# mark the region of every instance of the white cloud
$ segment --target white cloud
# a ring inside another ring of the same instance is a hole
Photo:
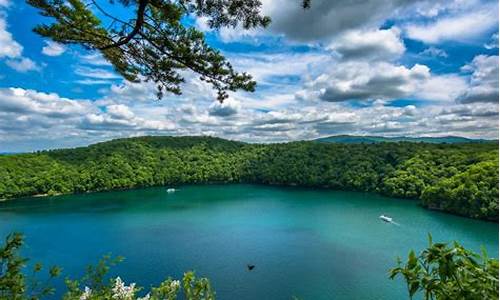
[[[225,99],[222,103],[218,101],[213,102],[210,106],[209,109],[209,114],[213,116],[224,117],[228,117],[237,114],[241,107],[240,103],[232,98],[227,98],[229,99]]]
[[[469,88],[458,97],[457,100],[462,103],[481,102],[491,102],[498,103],[499,99],[499,61],[498,56],[493,56],[479,55],[474,58],[472,62],[462,67],[462,71],[471,73],[470,84]]]
[[[289,39],[299,41],[309,41],[328,40],[333,37],[346,31],[378,27],[386,18],[390,17],[391,12],[406,6],[413,1],[395,0],[375,0],[359,1],[355,2],[347,0],[334,1],[328,0],[321,0],[313,1],[310,9],[305,10],[301,7],[300,2],[284,0],[267,0],[262,3],[264,3],[264,13],[267,13],[273,20],[270,26],[270,30],[276,33],[283,34]]]
[[[452,74],[436,75],[431,73],[430,69],[424,65],[416,64],[410,68],[404,66],[386,62],[347,61],[331,65],[331,70],[318,76],[304,85],[304,89],[296,93],[296,98],[303,100],[319,99],[330,102],[339,102],[351,100],[393,100],[405,98],[411,98],[432,101],[454,101],[456,97],[465,91],[467,84],[464,77]]]
[[[157,98],[155,94],[156,88],[154,84],[150,82],[135,83],[129,81],[123,80],[121,84],[115,84],[111,85],[109,92],[103,99],[99,100],[99,104],[105,104],[143,102],[152,102]]]
[[[409,38],[422,41],[429,44],[437,44],[446,41],[456,41],[465,42],[477,39],[492,29],[498,26],[498,4],[496,3],[493,5],[487,5],[479,9],[473,10],[456,15],[439,18],[429,23],[421,24],[410,24],[405,27],[406,34]]]
[[[42,52],[44,55],[51,56],[59,56],[63,54],[66,50],[66,49],[64,46],[64,45],[51,41],[45,41],[46,44],[47,45],[42,48]]]
[[[438,101],[451,102],[455,101],[457,97],[467,89],[467,83],[465,79],[461,76],[454,74],[444,74],[442,75],[431,75],[431,77],[426,80],[422,81],[416,88],[414,92],[414,96],[419,99],[434,101]]]
[[[107,85],[112,84],[112,81],[99,79],[84,79],[80,80],[76,80],[75,83],[83,85]]]
[[[427,48],[421,52],[420,53],[421,55],[433,57],[442,58],[447,58],[448,56],[448,54],[443,50],[433,46]]]
[[[30,71],[38,71],[42,68],[40,66],[30,59],[22,56],[23,48],[19,43],[14,40],[12,35],[7,29],[6,14],[0,11],[0,59],[7,58],[6,64],[11,68],[17,71],[22,73]],[[4,3],[0,3],[0,7],[5,7],[10,3],[7,1],[2,2]]]
[[[36,63],[30,59],[29,58],[21,57],[23,58],[15,59],[10,59],[6,61],[6,64],[11,68],[19,72],[24,73],[30,71],[40,71],[41,67]]]
[[[20,88],[0,88],[0,110],[4,113],[18,113],[24,115],[28,115],[61,118],[69,118],[83,115],[94,110],[91,103],[87,101],[81,101],[60,97],[59,95],[52,93],[49,94],[32,90],[28,90]]]
[[[265,142],[304,139],[336,134],[379,134],[392,136],[401,135],[417,136],[421,135],[438,136],[444,133],[473,137],[494,137],[498,132],[498,103],[457,104],[452,102],[422,106],[410,105],[402,107],[392,107],[388,101],[375,101],[365,107],[357,108],[329,102],[298,102],[285,108],[268,112],[255,110],[246,106],[246,102],[239,102],[238,112],[227,118],[210,115],[210,103],[195,101],[181,105],[168,102],[139,102],[102,105],[99,101],[79,100],[64,98],[57,95],[22,89],[0,89],[0,139],[3,151],[15,149],[15,145],[27,145],[25,149],[39,148],[43,145],[60,146],[74,146],[119,137],[151,134],[188,135],[210,134],[239,140]],[[232,106],[238,100],[230,98],[228,106]],[[36,140],[37,144],[30,144],[32,140]]]
[[[228,130],[223,132],[232,138],[259,141],[286,141],[292,139],[310,139],[322,136],[338,134],[345,134],[399,136],[436,136],[451,134],[473,137],[495,137],[498,132],[498,106],[485,107],[481,105],[474,108],[463,105],[452,104],[446,107],[454,109],[443,110],[443,106],[438,105],[418,107],[411,105],[400,107],[387,106],[380,101],[371,106],[360,108],[351,108],[335,103],[321,103],[310,106],[295,109],[291,108],[275,112],[256,114],[247,114],[246,121],[238,124],[237,130]]]
[[[400,19],[406,19],[411,18],[416,16],[420,17],[431,18],[437,18],[441,16],[455,14],[472,10],[482,5],[481,0],[431,0],[429,1],[421,0],[419,1],[415,1],[407,7],[399,12],[396,17]]]
[[[104,112],[100,112],[85,115],[82,121],[78,126],[79,129],[85,130],[93,130],[101,132],[101,134],[109,134],[118,130],[121,134],[126,133],[134,135],[141,132],[145,135],[147,131],[151,134],[160,134],[174,130],[176,127],[174,123],[163,115],[158,116],[154,114],[154,109],[159,110],[153,106],[143,107],[143,109],[138,109],[139,114],[134,111],[137,107],[123,104],[113,104],[105,106]]]
[[[343,59],[390,59],[388,60],[399,58],[405,51],[405,47],[403,42],[400,37],[400,30],[395,27],[390,29],[380,30],[362,31],[356,30],[347,32],[334,39],[329,48],[339,53]]]
[[[124,105],[108,105],[103,111],[95,102],[83,99],[79,100],[65,98],[53,93],[46,93],[20,88],[0,88],[0,137],[1,151],[7,151],[9,145],[30,145],[29,150],[40,149],[41,145],[49,145],[53,147],[82,145],[91,142],[118,137],[137,135],[171,133],[175,128],[175,124],[163,116],[156,118],[151,117],[155,113],[146,113],[141,116],[136,115],[131,107]],[[151,112],[158,108],[150,107]],[[17,152],[23,149],[17,148]],[[33,145],[32,141],[37,141]]]
[[[101,54],[97,52],[93,52],[93,53],[82,55],[79,56],[81,64],[85,64],[97,66],[111,66],[111,63],[110,63],[106,60],[104,58]]]
[[[230,27],[224,27],[218,30],[218,35],[219,39],[223,42],[227,43],[241,41],[252,44],[259,44],[259,38],[263,36],[266,32],[265,29],[259,28],[244,29],[240,26],[234,27],[236,28]]]
[[[323,74],[308,84],[314,90],[319,91],[319,98],[326,101],[338,102],[347,100],[394,99],[407,96],[414,92],[419,82],[427,79],[431,76],[429,70],[426,66],[416,65],[410,69],[403,66],[398,66],[387,63],[348,62],[337,64],[330,72]]]
[[[116,79],[120,78],[119,76],[111,71],[105,69],[97,68],[93,68],[82,66],[78,66],[75,70],[75,74],[79,75],[79,76],[92,78],[99,79]]]
[[[257,28],[245,29],[242,26],[238,25],[235,27],[223,27],[217,30],[210,28],[208,22],[209,18],[204,16],[196,18],[194,26],[199,30],[206,33],[217,33],[218,37],[222,42],[227,43],[238,41],[243,41],[247,43],[258,43],[258,38],[265,34],[265,30],[261,28]]]
[[[212,31],[212,27],[211,29],[208,23],[208,17],[202,16],[201,17],[197,17],[195,20],[195,27],[199,30],[204,32],[208,32]]]
[[[249,43],[259,44],[260,38],[267,36],[284,36],[287,41],[311,43],[322,42],[330,42],[334,38],[346,32],[372,30],[380,27],[386,19],[398,16],[400,11],[406,11],[411,9],[411,14],[415,13],[415,1],[409,0],[370,0],[353,2],[349,0],[332,1],[328,0],[315,0],[312,4],[310,9],[304,10],[301,5],[300,1],[278,0],[263,0],[262,13],[271,17],[272,21],[269,27],[265,29],[261,28],[246,30],[240,27],[232,28],[222,28],[219,32],[219,38],[224,42],[243,41]],[[207,25],[206,18],[198,18],[195,23],[198,29],[204,31],[212,31]],[[419,1],[423,3],[431,3],[435,1]],[[438,1],[445,3],[450,1]]]
[[[331,61],[331,55],[325,53],[311,52],[305,53],[255,53],[235,54],[227,56],[237,70],[243,70],[252,75],[258,84],[269,83],[276,77],[296,76],[300,77],[309,72],[309,70],[320,68],[322,66]]]
[[[23,48],[19,43],[14,40],[12,34],[7,30],[7,26],[5,18],[5,15],[0,14],[0,58],[4,58],[6,57],[11,58],[15,58],[20,57],[22,52]]]
[[[135,116],[133,112],[131,111],[129,107],[122,104],[117,104],[119,105],[111,105],[107,106],[107,113],[113,117],[120,119],[130,120],[131,119]]]
[[[489,49],[494,49],[499,47],[499,36],[498,32],[492,35],[489,42],[485,44],[484,45],[485,48],[491,50]]]

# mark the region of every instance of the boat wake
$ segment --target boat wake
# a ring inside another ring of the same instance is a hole
[[[400,224],[396,222],[393,221],[393,218],[385,215],[381,215],[380,217],[379,215],[379,219],[380,219],[385,222],[388,223],[393,224],[397,226],[400,226]]]
[[[173,188],[168,188],[167,191],[167,193],[172,194],[170,193],[174,193],[180,190]]]

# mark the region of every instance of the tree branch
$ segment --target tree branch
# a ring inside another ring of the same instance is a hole
[[[144,22],[144,16],[145,10],[148,4],[149,0],[139,0],[139,4],[137,13],[137,17],[134,28],[133,29],[127,36],[112,44],[99,48],[100,50],[104,50],[112,48],[119,47],[126,44],[133,39],[136,34],[140,31]]]

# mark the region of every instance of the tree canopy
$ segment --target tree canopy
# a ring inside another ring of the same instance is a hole
[[[213,29],[240,26],[245,29],[267,26],[272,19],[260,13],[262,3],[258,0],[76,0],[27,0],[28,4],[38,9],[42,15],[51,18],[51,23],[38,25],[33,29],[36,33],[60,43],[80,45],[87,49],[99,51],[107,61],[111,63],[116,71],[129,81],[153,81],[157,86],[157,94],[160,99],[166,91],[181,95],[181,84],[185,81],[182,70],[190,70],[200,75],[200,79],[211,84],[218,94],[217,99],[222,102],[228,96],[227,91],[245,90],[254,91],[256,83],[249,74],[236,72],[232,66],[220,52],[207,44],[203,33],[192,26],[187,25],[186,16],[206,17],[208,25]],[[115,4],[125,8],[130,16],[126,19],[113,13]]]

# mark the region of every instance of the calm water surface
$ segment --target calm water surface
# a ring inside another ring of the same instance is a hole
[[[397,256],[405,256],[411,248],[420,250],[427,245],[427,233],[431,233],[436,241],[457,240],[478,252],[483,244],[491,256],[498,256],[498,225],[425,210],[417,206],[416,202],[382,197],[374,194],[245,185],[182,186],[179,192],[170,195],[162,188],[42,198],[22,199],[0,203],[0,235],[4,236],[13,230],[23,232],[28,240],[23,253],[34,260],[63,267],[65,276],[80,276],[86,265],[96,262],[103,255],[109,253],[125,256],[126,260],[112,271],[113,275],[118,274],[128,282],[137,282],[144,286],[158,283],[167,276],[181,277],[184,270],[194,270],[200,275],[210,277],[220,299],[290,299],[292,295],[305,299],[405,299],[406,293],[403,282],[387,280],[387,270],[394,265]],[[400,226],[381,222],[377,217],[383,213],[391,215]],[[246,268],[247,263],[256,264],[255,270],[249,272]]]

